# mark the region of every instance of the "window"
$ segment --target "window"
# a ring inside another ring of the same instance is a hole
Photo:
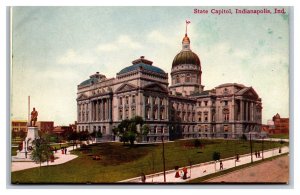
[[[126,109],[125,112],[126,119],[130,118],[129,117],[129,111],[130,110]]]
[[[205,125],[204,128],[205,132],[209,131],[208,130],[208,125]]]
[[[164,120],[164,109],[162,107],[160,114],[160,120]]]
[[[205,112],[204,115],[204,121],[207,122],[208,120],[208,112]]]
[[[180,79],[178,74],[176,77],[176,83],[180,83]]]
[[[157,119],[158,111],[159,110],[155,109],[153,111],[153,117],[156,121]]]
[[[119,111],[119,120],[122,120],[123,118],[123,110],[121,108]]]
[[[132,117],[135,117],[136,115],[136,109],[133,107],[131,111],[132,111]]]
[[[119,105],[122,105],[122,97],[120,97],[119,100]]]
[[[191,78],[190,74],[187,74],[185,80],[185,82],[190,82]]]
[[[125,100],[127,106],[129,103],[129,98],[130,97],[126,96],[126,102]]]
[[[208,104],[208,101],[204,101],[205,106],[209,105]]]
[[[198,112],[198,121],[201,122],[202,122],[202,112]]]
[[[224,106],[227,106],[228,105],[228,101],[224,101]]]
[[[134,94],[132,97],[132,102],[133,104],[136,103],[136,98]]]
[[[146,108],[146,119],[150,119],[150,109],[148,108]]]
[[[224,121],[227,122],[229,121],[229,109],[224,109],[223,112]]]
[[[201,105],[201,101],[199,101],[198,104],[199,108]]]

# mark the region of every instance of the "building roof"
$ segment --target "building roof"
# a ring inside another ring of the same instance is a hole
[[[209,95],[210,90],[206,90],[204,91],[191,94],[191,96],[205,96]]]
[[[172,67],[179,65],[186,64],[191,64],[200,66],[201,64],[200,60],[197,54],[196,54],[190,50],[186,51],[182,51],[175,56],[172,64]]]
[[[98,82],[98,79],[96,78],[90,78],[86,80],[79,84],[79,86],[84,86],[92,84]]]
[[[152,72],[163,74],[165,74],[165,71],[157,67],[152,65],[152,61],[146,60],[143,55],[138,59],[133,61],[131,65],[122,69],[118,74],[122,74],[127,73],[133,71],[134,71],[141,68]]]

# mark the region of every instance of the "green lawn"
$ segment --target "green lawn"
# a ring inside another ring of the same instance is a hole
[[[67,163],[61,165],[29,169],[12,173],[12,183],[107,183],[114,182],[138,176],[143,172],[147,174],[158,172],[163,170],[162,157],[162,144],[136,145],[132,146],[124,145],[120,143],[103,143],[90,145],[85,149],[79,149],[73,152],[79,156],[79,157]],[[204,162],[211,161],[213,152],[217,151],[221,153],[221,158],[233,156],[237,153],[241,154],[250,153],[249,142],[236,140],[200,140],[206,147],[202,149],[199,148],[189,147],[187,145],[193,145],[193,140],[165,143],[165,149],[166,169],[172,169],[176,166],[184,166],[189,165],[189,161],[193,164]],[[281,143],[273,142],[268,142],[264,141],[264,149],[275,147],[279,147]],[[261,149],[261,142],[254,142],[253,147],[253,151]],[[98,161],[92,159],[92,155],[99,155],[103,158]],[[286,145],[289,143],[283,143]]]
[[[289,139],[289,134],[273,134],[268,136],[271,138],[276,138]]]

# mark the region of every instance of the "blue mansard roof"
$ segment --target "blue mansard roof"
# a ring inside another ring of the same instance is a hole
[[[140,68],[142,68],[146,70],[151,71],[156,73],[165,74],[165,71],[155,66],[153,66],[151,61],[144,59],[144,56],[141,56],[141,58],[136,60],[131,63],[134,63],[130,66],[124,68],[117,74],[122,74],[130,72],[136,70]]]

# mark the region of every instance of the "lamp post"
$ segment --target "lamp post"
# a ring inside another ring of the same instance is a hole
[[[161,138],[162,138],[163,154],[162,152],[163,158],[163,162],[164,176],[164,182],[166,182],[166,178],[165,167],[165,159],[164,146],[164,133],[163,133]]]
[[[251,163],[253,163],[253,159],[252,150],[252,145],[251,132],[249,132],[250,140],[250,144],[251,158]]]

